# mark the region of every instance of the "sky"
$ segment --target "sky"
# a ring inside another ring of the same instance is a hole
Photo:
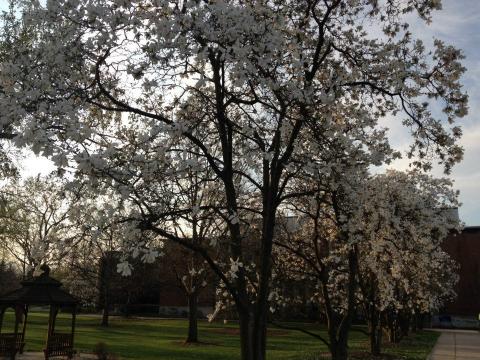
[[[417,19],[410,23],[410,30],[414,36],[423,40],[426,45],[432,44],[433,38],[438,38],[463,50],[466,57],[463,63],[467,70],[462,82],[469,96],[469,114],[457,122],[463,128],[463,136],[460,143],[464,148],[465,152],[463,161],[454,167],[450,176],[454,181],[454,187],[460,191],[460,200],[462,205],[459,209],[460,219],[468,226],[480,226],[480,85],[480,0],[442,0],[443,9],[434,13],[432,23],[428,25]],[[409,133],[399,123],[391,121],[389,125],[391,143],[399,148],[406,149],[410,143]],[[391,167],[398,169],[408,169],[407,159],[403,159],[394,163]],[[433,174],[437,176],[444,176],[441,168],[435,168]]]
[[[462,204],[459,210],[460,219],[468,226],[480,225],[480,85],[480,0],[442,0],[443,10],[434,13],[432,23],[428,25],[416,18],[410,22],[410,29],[414,36],[423,40],[427,46],[432,43],[434,38],[438,38],[463,50],[466,57],[464,61],[467,72],[462,81],[469,96],[469,114],[457,123],[462,126],[464,134],[460,142],[465,150],[463,162],[455,166],[450,176],[454,181],[454,187],[460,191],[460,200]],[[24,176],[40,174],[45,174],[53,170],[53,166],[47,159],[28,155],[22,163]],[[409,134],[396,119],[390,119],[387,124],[392,145],[400,149],[407,149],[411,139]],[[403,170],[408,168],[407,159],[397,161],[390,167]],[[435,168],[433,172],[435,176],[443,176],[441,168]],[[0,0],[0,9],[5,8],[6,0]]]

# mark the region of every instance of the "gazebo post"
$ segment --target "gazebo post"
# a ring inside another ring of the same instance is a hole
[[[53,318],[52,329],[52,334],[54,334],[55,330],[57,316],[59,312],[60,308],[56,305],[54,308]]]
[[[24,318],[22,334],[21,341],[21,346],[20,353],[23,353],[23,346],[25,339],[26,330],[29,307],[27,303],[24,308]]]
[[[53,321],[54,315],[53,317],[54,309],[54,305],[50,305],[49,318],[48,327],[47,338],[47,342],[48,344],[48,339],[53,332]]]
[[[6,309],[3,305],[0,309],[0,332],[1,334],[3,324],[3,320]]]
[[[23,318],[24,318],[23,314],[24,308],[21,307],[21,305],[17,304],[14,309],[15,311],[15,319],[14,338],[14,342],[13,347],[14,345],[14,350],[12,355],[12,359],[15,359],[15,356],[18,350],[19,353],[21,349],[21,343],[19,340],[19,326],[22,321],[23,323]]]
[[[49,359],[50,355],[50,346],[51,340],[53,337],[55,322],[56,305],[52,304],[50,305],[49,318],[48,328],[46,344],[44,352],[45,356],[45,359]]]
[[[71,332],[71,340],[72,346],[74,342],[75,330],[76,316],[76,312],[77,308],[76,305],[74,305],[72,311],[72,315]]]
[[[21,317],[23,321],[23,315],[20,315],[20,309],[19,305],[16,305],[14,309],[15,309],[15,329],[14,327],[15,339],[17,336],[19,331],[20,317]]]

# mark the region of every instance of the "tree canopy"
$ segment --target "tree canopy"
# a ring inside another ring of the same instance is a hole
[[[457,141],[462,131],[453,123],[467,113],[467,97],[461,89],[462,51],[437,39],[431,51],[409,31],[406,17],[410,12],[429,22],[432,11],[442,8],[439,0],[310,0],[280,1],[274,0],[186,1],[63,0],[42,2],[12,1],[12,16],[5,16],[0,65],[0,132],[19,146],[27,145],[53,160],[61,169],[74,169],[76,182],[86,182],[98,195],[114,194],[130,205],[124,219],[135,231],[148,231],[200,254],[220,279],[235,302],[240,319],[243,359],[265,360],[266,327],[272,269],[272,256],[277,219],[290,200],[320,193],[325,181],[330,189],[341,188],[344,196],[355,201],[357,189],[371,166],[386,164],[399,155],[391,146],[379,120],[386,116],[397,116],[411,131],[413,143],[409,153],[415,166],[427,171],[437,159],[448,171],[463,155]],[[180,233],[198,213],[217,229],[210,242],[198,244],[187,230]],[[179,200],[178,192],[194,175],[204,191],[218,190],[217,195],[195,204]],[[259,254],[252,259],[249,254],[252,244]],[[249,231],[258,227],[258,237],[251,237]]]

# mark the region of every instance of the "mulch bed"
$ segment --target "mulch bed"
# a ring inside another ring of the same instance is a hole
[[[348,358],[354,360],[398,360],[402,358],[391,354],[384,354],[377,356],[373,356],[367,351],[349,351]],[[330,360],[332,355],[328,352],[320,352],[322,353],[317,353],[310,358],[313,360]]]
[[[349,359],[353,359],[358,360],[362,359],[363,360],[396,360],[400,359],[399,357],[392,354],[382,354],[378,356],[374,356],[368,352],[366,351],[358,351],[356,352],[350,352],[349,355]]]
[[[221,342],[217,342],[209,341],[208,342],[204,341],[200,341],[192,343],[193,342],[179,341],[172,341],[173,344],[185,347],[192,347],[211,346],[220,346],[221,344]]]
[[[228,335],[233,335],[237,336],[240,335],[240,329],[236,328],[217,328],[213,329],[208,329],[207,331],[214,333]],[[267,329],[267,335],[270,336],[284,336],[289,334],[290,332],[286,330]]]

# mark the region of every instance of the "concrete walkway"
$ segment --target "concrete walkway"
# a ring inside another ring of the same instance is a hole
[[[431,360],[480,360],[480,332],[476,331],[458,330],[446,330],[448,331],[443,331],[428,359]]]

